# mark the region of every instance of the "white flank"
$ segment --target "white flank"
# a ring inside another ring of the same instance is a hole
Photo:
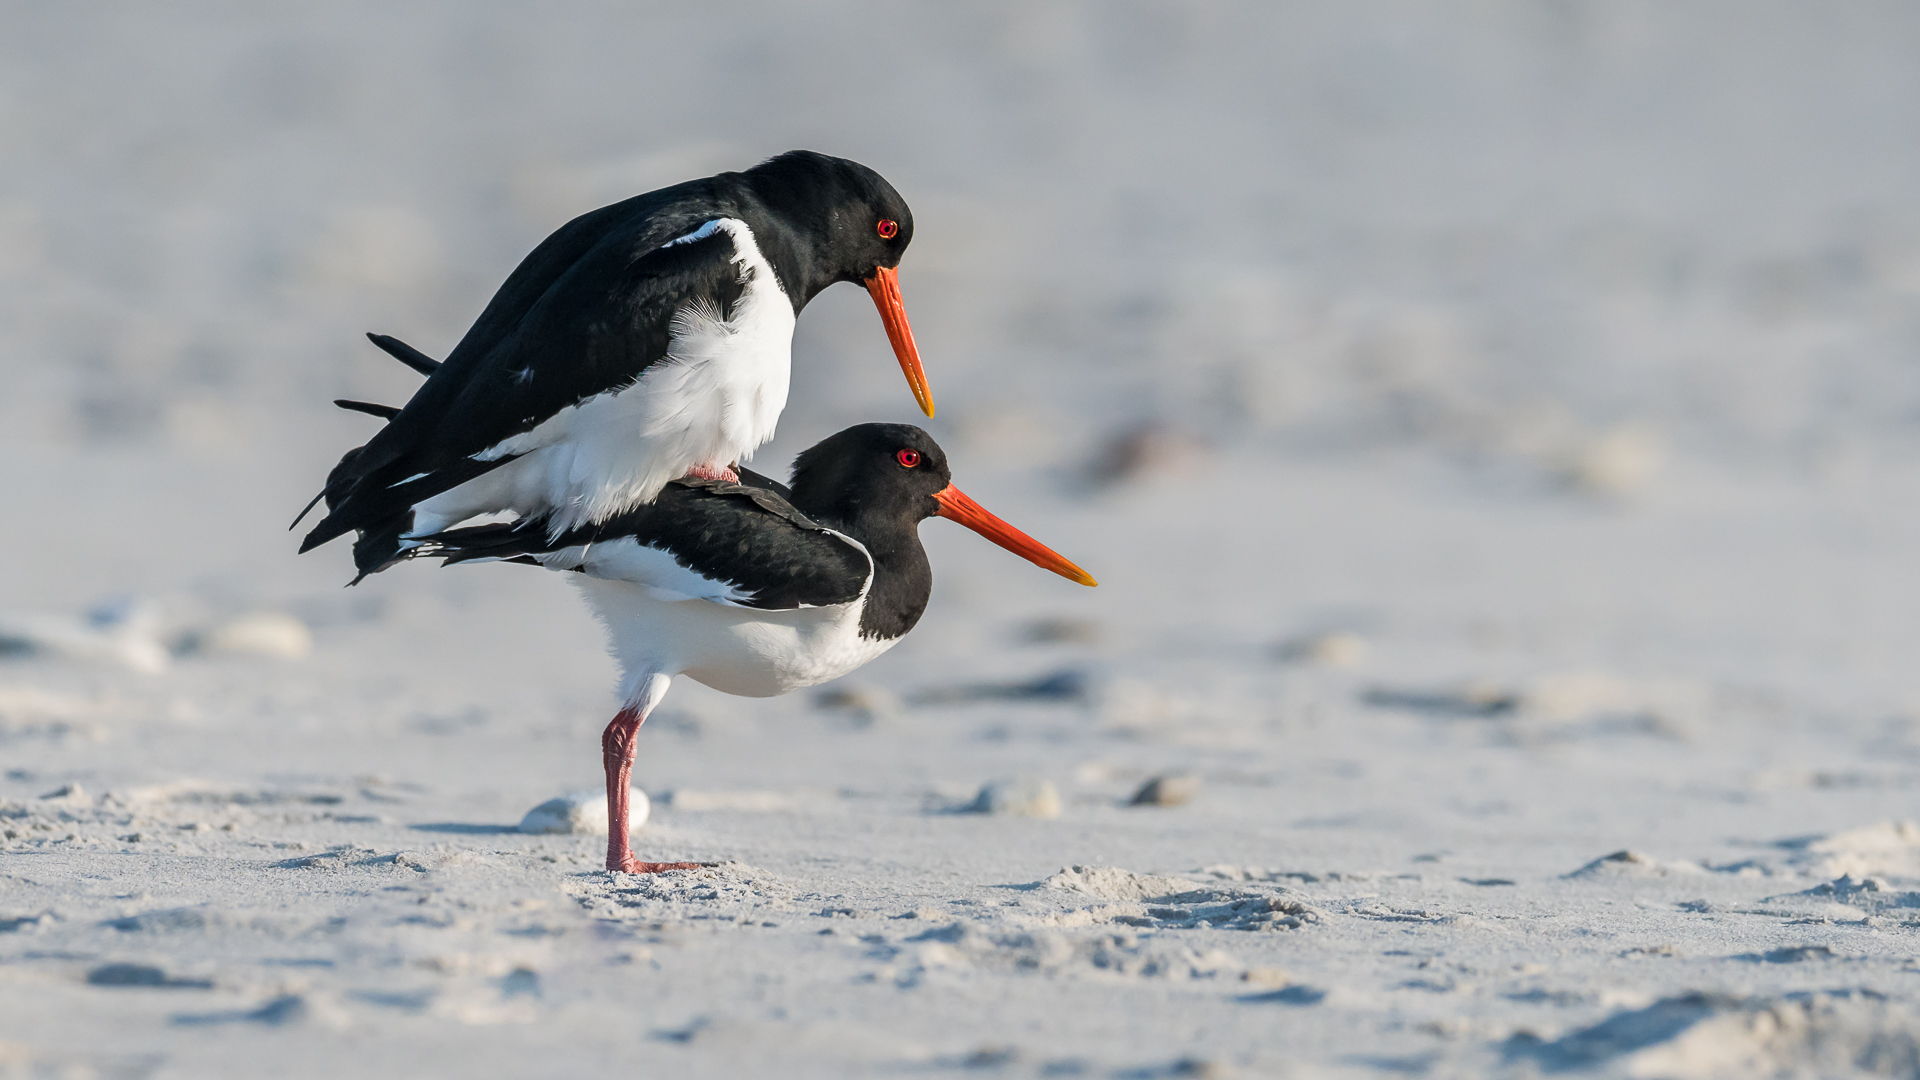
[[[668,553],[639,545],[633,538],[565,549],[540,558],[542,563],[555,570],[584,569],[575,580],[609,634],[609,650],[623,670],[622,698],[632,704],[657,680],[681,674],[729,694],[757,697],[774,696],[836,678],[867,663],[893,646],[898,639],[883,640],[860,636],[859,623],[872,582],[871,557],[857,539],[833,533],[868,558],[869,571],[859,599],[843,604],[773,611],[739,607],[737,590],[681,566]]]
[[[417,504],[413,536],[440,531],[482,512],[507,511],[525,515],[553,512],[551,527],[557,533],[582,524],[599,522],[653,498],[666,483],[700,466],[744,462],[773,435],[789,389],[794,309],[744,221],[723,217],[673,243],[726,231],[735,246],[732,260],[746,286],[729,319],[703,304],[690,305],[674,315],[668,356],[632,384],[567,407],[528,432],[510,438],[473,456],[482,462],[521,455],[482,476]]]
[[[761,612],[702,600],[666,601],[655,598],[646,585],[580,575],[577,584],[609,634],[609,650],[623,670],[622,699],[631,702],[658,677],[683,674],[724,693],[752,697],[775,696],[837,678],[873,660],[900,640],[862,637],[858,628],[866,597],[844,605]]]

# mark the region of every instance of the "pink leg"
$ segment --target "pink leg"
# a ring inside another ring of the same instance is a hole
[[[721,480],[734,483],[739,483],[739,477],[732,465],[723,465],[715,463],[705,463],[695,467],[686,474],[690,477],[704,479]]]
[[[610,831],[606,869],[635,873],[654,873],[671,870],[699,868],[707,864],[689,862],[651,863],[638,861],[632,853],[628,832],[630,782],[638,730],[646,717],[638,708],[626,708],[617,714],[603,732],[603,761],[606,777]]]

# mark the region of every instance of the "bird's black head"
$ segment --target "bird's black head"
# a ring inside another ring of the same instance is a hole
[[[801,304],[835,282],[867,283],[879,270],[897,268],[914,232],[911,212],[898,192],[876,172],[856,162],[808,151],[789,151],[760,164],[742,174],[761,202],[795,233],[801,281],[787,284],[799,286]]]
[[[765,212],[753,226],[797,314],[817,293],[838,282],[861,283],[873,298],[894,351],[922,412],[931,418],[935,408],[902,299],[896,270],[913,234],[913,219],[906,203],[885,179],[859,163],[807,151],[792,151],[769,160],[740,175]]]
[[[1068,560],[985,510],[953,485],[946,455],[925,431],[912,425],[875,423],[846,428],[796,457],[791,485],[793,506],[817,521],[842,530],[866,546],[880,565],[903,560],[924,568],[926,559],[917,539],[917,524],[931,516],[947,517],[1028,560],[1087,586],[1095,585],[1094,579]]]
[[[866,541],[904,528],[909,531],[942,508],[934,496],[952,485],[945,453],[925,430],[906,424],[868,423],[845,429],[801,453],[795,460],[791,484],[793,505],[805,514]]]

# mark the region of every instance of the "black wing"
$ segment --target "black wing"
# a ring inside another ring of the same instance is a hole
[[[783,498],[784,488],[760,475],[742,472],[743,483],[683,478],[669,483],[656,500],[596,526],[584,526],[550,538],[541,519],[456,529],[426,538],[410,555],[438,556],[450,563],[480,559],[520,560],[585,547],[591,560],[592,546],[625,539],[670,555],[676,565],[715,584],[711,591],[740,606],[771,610],[834,605],[859,599],[873,571],[867,552],[847,537],[808,519]],[[672,587],[669,582],[642,577],[638,583]]]
[[[718,216],[731,216],[730,173],[644,195],[582,216],[553,234],[521,263],[455,349],[403,409],[344,470],[336,470],[324,492],[330,512],[303,541],[302,552],[352,530],[380,529],[413,506],[505,462],[473,462],[472,455],[531,428],[569,405],[630,384],[667,354],[674,313],[698,300],[727,318],[744,290],[731,236],[722,229],[696,241],[666,245]]]

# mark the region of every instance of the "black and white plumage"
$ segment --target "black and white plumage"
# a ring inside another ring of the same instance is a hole
[[[613,828],[607,857],[610,870],[656,870],[680,865],[641,863],[633,857],[623,825],[636,731],[679,674],[737,696],[773,696],[842,676],[887,651],[917,624],[928,603],[933,575],[916,530],[932,515],[953,519],[1033,562],[1087,586],[1096,582],[1080,568],[987,512],[953,486],[945,453],[924,430],[905,424],[865,424],[841,431],[797,457],[790,488],[745,470],[738,483],[708,479],[671,480],[656,500],[598,523],[553,530],[541,519],[461,528],[421,538],[409,557],[438,556],[450,563],[487,559],[534,562],[552,569],[577,571],[584,595],[610,633],[611,649],[623,670],[623,708],[602,737]]]
[[[791,489],[746,470],[738,483],[693,477],[671,481],[655,500],[599,523],[555,531],[538,519],[458,529],[426,537],[409,555],[443,558],[448,564],[483,559],[526,561],[582,574],[581,587],[612,636],[613,648],[625,671],[622,693],[630,705],[645,705],[653,678],[684,673],[723,692],[749,696],[773,696],[838,677],[883,653],[916,625],[929,598],[933,576],[916,528],[929,516],[952,517],[1031,560],[1088,585],[1093,580],[1061,557],[984,511],[953,487],[945,455],[925,431],[906,424],[865,424],[840,432],[797,457]]]
[[[873,569],[863,549],[838,532],[814,522],[792,506],[790,489],[743,467],[739,482],[691,477],[670,481],[656,499],[594,526],[580,526],[553,536],[540,519],[459,529],[426,538],[415,554],[444,557],[447,563],[503,559],[644,583],[654,598],[669,601],[697,599],[767,610],[825,606],[858,600]]]
[[[601,523],[655,497],[668,482],[684,475],[723,476],[771,437],[788,393],[792,331],[799,311],[819,292],[840,280],[866,284],[923,410],[932,404],[899,295],[896,267],[912,235],[912,213],[881,176],[854,162],[796,150],[748,170],[684,183],[593,211],[561,227],[520,264],[443,364],[389,337],[374,341],[430,378],[373,440],[344,457],[321,492],[329,513],[304,539],[302,551],[356,531],[355,561],[361,576],[387,567],[419,541],[476,516],[502,512],[542,521],[555,532]]]

